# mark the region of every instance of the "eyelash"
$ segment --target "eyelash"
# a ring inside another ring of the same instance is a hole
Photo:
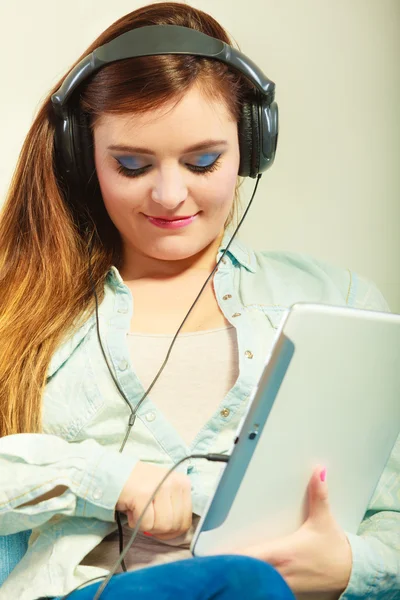
[[[214,162],[207,166],[202,167],[188,164],[186,166],[194,173],[199,175],[204,174],[208,174],[216,170],[220,165],[220,155]],[[118,163],[117,171],[121,174],[127,177],[133,178],[138,177],[144,174],[148,170],[148,166],[137,169],[129,169]]]

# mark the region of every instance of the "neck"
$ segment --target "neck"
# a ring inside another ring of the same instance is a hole
[[[215,266],[216,262],[216,256],[223,237],[223,232],[208,246],[198,253],[185,259],[173,260],[170,261],[157,259],[143,254],[132,248],[124,248],[123,264],[120,270],[122,278],[126,281],[131,281],[148,278],[155,279],[163,279],[180,278],[185,275],[189,276],[202,273],[211,273]]]

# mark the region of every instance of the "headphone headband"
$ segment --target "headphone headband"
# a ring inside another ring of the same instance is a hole
[[[275,84],[267,78],[258,66],[244,54],[222,41],[190,28],[172,25],[152,25],[130,30],[98,48],[82,59],[68,75],[59,89],[51,98],[56,114],[62,118],[64,107],[74,90],[88,77],[107,64],[124,59],[166,54],[185,54],[206,57],[221,61],[239,71],[252,82],[262,95],[266,97],[270,105],[274,99]]]

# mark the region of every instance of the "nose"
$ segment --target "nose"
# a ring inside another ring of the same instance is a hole
[[[156,181],[152,190],[152,200],[167,209],[172,210],[186,200],[188,193],[187,187],[183,175],[180,171],[179,166],[168,166],[158,171]]]

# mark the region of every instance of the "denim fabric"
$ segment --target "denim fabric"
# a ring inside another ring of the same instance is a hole
[[[273,567],[261,561],[245,556],[223,556],[195,558],[116,575],[112,578],[102,594],[100,600],[132,599],[137,600],[176,600],[180,598],[187,600],[262,600],[295,600],[294,596],[283,579]],[[95,583],[81,590],[74,592],[71,596],[71,600],[92,600],[96,591],[102,583]]]
[[[5,580],[24,555],[28,546],[28,542],[31,531],[30,530],[6,536],[0,536],[0,587]]]

